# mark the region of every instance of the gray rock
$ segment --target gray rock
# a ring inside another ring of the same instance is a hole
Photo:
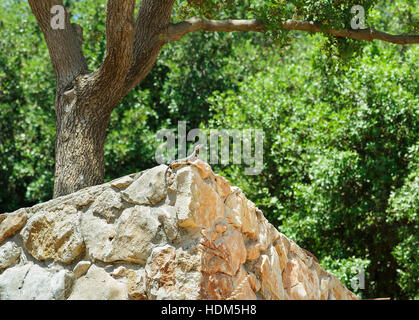
[[[11,267],[17,263],[21,253],[21,250],[15,243],[11,242],[7,242],[1,246],[0,247],[0,270]]]
[[[142,205],[153,205],[158,203],[163,200],[166,196],[165,178],[164,176],[166,171],[167,165],[161,165],[147,171],[131,184],[126,190],[122,192],[122,197],[128,202],[133,204]]]
[[[86,275],[76,280],[71,294],[68,300],[128,300],[128,290],[126,285],[114,279],[102,269],[94,265],[92,265]]]
[[[71,286],[73,279],[67,270],[61,270],[57,272],[50,271],[32,263],[21,266],[17,266],[5,270],[3,274],[0,275],[0,300],[61,300],[66,298],[66,292],[68,292]]]

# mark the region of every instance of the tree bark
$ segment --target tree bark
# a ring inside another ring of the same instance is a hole
[[[57,116],[56,127],[54,189],[54,198],[75,192],[83,188],[103,183],[105,170],[104,163],[104,146],[106,129],[109,121],[111,110],[116,106],[112,105],[100,106],[104,108],[99,113],[96,105],[93,104],[94,99],[86,99],[85,103],[72,89],[62,94],[57,94],[56,103],[56,112]]]
[[[419,35],[406,35],[408,34],[395,35],[387,33],[371,28],[359,30],[337,29],[323,29],[321,23],[309,21],[285,20],[281,24],[285,30],[293,30],[329,34],[338,37],[369,41],[379,40],[391,43],[404,45],[409,44],[415,44],[419,43]],[[225,20],[209,20],[196,17],[171,25],[166,36],[168,42],[174,41],[178,41],[185,35],[191,32],[202,31],[219,31],[224,32],[243,31],[266,32],[266,27],[264,22],[256,19],[240,20],[231,19]]]

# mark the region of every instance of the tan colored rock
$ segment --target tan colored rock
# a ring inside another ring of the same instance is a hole
[[[250,271],[248,280],[251,287],[254,292],[256,293],[261,289],[261,285],[260,282],[254,273],[251,272]]]
[[[182,248],[178,248],[176,251],[175,262],[175,273],[176,293],[172,296],[177,299],[188,300],[195,300],[199,298],[200,290],[201,289],[199,285],[202,278],[202,274],[200,270],[200,257],[192,249],[192,252],[187,251]]]
[[[252,242],[251,244],[246,247],[247,255],[247,260],[257,260],[260,256],[260,244],[256,242]]]
[[[200,285],[201,289],[200,299],[207,300],[224,300],[229,298],[233,292],[234,286],[233,278],[229,275],[219,272],[221,273],[217,273],[211,274],[203,273],[202,281]]]
[[[263,298],[265,299],[284,300],[286,295],[285,294],[284,286],[282,278],[282,274],[280,270],[279,262],[279,258],[277,253],[275,249],[271,247],[266,254],[262,255],[258,264],[258,271],[260,276],[261,282],[261,288],[260,292]]]
[[[149,299],[165,300],[164,299],[194,300],[199,298],[200,290],[200,284],[202,276],[199,270],[200,264],[199,256],[186,251],[181,248],[176,249],[169,245],[164,245],[166,246],[154,248],[147,262],[145,269],[147,293]]]
[[[255,293],[252,288],[251,281],[250,279],[251,275],[247,273],[243,266],[241,267],[238,273],[234,278],[234,282],[233,291],[227,299],[230,300],[256,300],[257,298]]]
[[[322,300],[328,300],[329,294],[330,282],[330,278],[322,278],[320,282],[320,293],[321,291],[320,298]]]
[[[73,287],[72,292],[68,299],[69,300],[128,300],[128,291],[126,285],[115,280],[104,270],[94,265],[92,265],[86,275],[76,280]]]
[[[67,205],[73,205],[79,210],[81,210],[93,203],[95,200],[95,193],[90,192],[87,190],[84,192],[82,192],[78,194],[76,199],[74,202],[76,203],[71,204],[72,201],[68,201],[71,202]],[[55,208],[56,211],[59,208]]]
[[[212,274],[208,274],[204,273],[201,285],[201,299],[218,300],[255,300],[256,296],[252,288],[250,281],[250,276],[242,266],[235,276],[231,276],[220,272]]]
[[[0,221],[0,245],[7,238],[14,235],[14,234],[22,228],[27,220],[27,214],[26,209],[21,209],[15,212],[2,215],[0,215],[1,220]]]
[[[202,179],[207,179],[211,174],[212,176],[213,172],[211,166],[207,163],[199,159],[195,160],[196,161],[191,162],[191,165],[198,169],[199,175],[200,175]]]
[[[158,237],[158,233],[160,225],[157,215],[153,214],[150,207],[142,206],[135,206],[124,210],[120,216],[115,220],[113,224],[108,224],[105,220],[98,217],[89,212],[83,215],[81,221],[81,228],[83,236],[85,240],[87,251],[92,258],[108,263],[121,261],[144,264],[146,261],[154,245],[151,240]]]
[[[148,170],[138,178],[126,189],[122,193],[122,197],[128,202],[139,205],[152,205],[156,204],[161,201],[166,197],[166,193],[165,174],[167,166],[163,165],[159,166]]]
[[[290,295],[290,291],[289,291],[292,287],[297,285],[300,281],[298,271],[298,263],[293,260],[289,260],[291,261],[288,261],[283,272],[283,285],[285,289]]]
[[[224,218],[224,204],[220,197],[215,191],[213,187],[205,182],[193,168],[189,167],[185,167],[178,170],[176,174],[176,182],[177,190],[175,206],[180,227],[187,228],[187,229],[212,228],[215,222]]]
[[[111,189],[107,189],[101,194],[98,197],[94,202],[89,209],[95,214],[103,217],[108,223],[112,222],[115,218],[119,216],[124,206],[121,201],[121,197],[119,193],[116,192]]]
[[[179,232],[178,219],[176,213],[176,209],[172,206],[167,205],[163,205],[156,208],[151,208],[152,214],[158,217],[158,219],[163,225],[164,231],[169,241],[174,241],[179,238]]]
[[[215,231],[220,234],[222,234],[228,230],[228,226],[222,221],[215,223]]]
[[[303,283],[297,283],[297,284],[289,289],[290,294],[289,292],[290,299],[295,300],[308,300],[308,295]]]
[[[119,178],[110,182],[110,185],[118,189],[123,189],[127,187],[133,183],[134,179],[130,176],[124,176],[126,177]]]
[[[93,260],[106,261],[106,258],[112,249],[112,242],[115,237],[116,233],[116,227],[115,222],[109,225],[106,220],[99,216],[93,214],[91,210],[86,212],[81,214],[80,223],[80,227],[81,233],[85,243],[87,253],[89,257]]]
[[[21,254],[21,250],[15,243],[11,242],[7,242],[0,246],[0,270],[8,268],[13,266],[17,263],[19,259]]]
[[[133,270],[128,270],[126,271],[126,275],[128,282],[128,294],[131,299],[136,300],[146,300],[148,299],[146,286],[146,279],[145,270],[141,269],[137,271]]]
[[[201,270],[206,273],[213,274],[220,272],[233,276],[236,274],[241,264],[242,264],[246,261],[247,253],[242,234],[237,229],[231,229],[225,233],[214,243],[205,238],[201,243],[202,245],[202,263]]]
[[[215,174],[215,179],[216,191],[223,200],[224,200],[232,193],[230,183],[223,177],[217,174]]]
[[[149,293],[151,297],[162,299],[166,299],[170,297],[172,291],[174,291],[176,283],[175,278],[175,263],[176,249],[171,246],[167,245],[159,248],[155,248],[151,254],[147,264],[145,268],[146,275],[150,286]]]
[[[80,213],[73,206],[64,206],[63,210],[52,212],[41,212],[32,216],[28,221],[25,227],[20,233],[26,250],[34,257],[41,261],[52,259],[65,263],[69,263],[82,253],[84,249],[84,243],[79,228],[78,222]]]
[[[274,248],[276,249],[279,259],[280,268],[281,272],[284,270],[286,265],[288,261],[288,255],[290,244],[289,242],[283,234],[280,234],[280,236],[274,243]]]
[[[311,300],[320,300],[321,294],[320,284],[320,280],[318,275],[315,270],[314,270],[310,268],[306,276],[307,283],[306,284],[307,291]]]
[[[155,245],[152,243],[152,239],[156,237],[160,224],[157,217],[151,214],[151,210],[149,207],[141,206],[135,206],[135,207],[124,210],[116,224],[115,235],[111,242],[110,251],[106,255],[103,261],[107,262],[122,261],[138,263],[142,264],[145,263]]]
[[[261,250],[263,252],[267,250],[271,244],[275,242],[279,237],[280,239],[280,234],[276,228],[271,224],[268,221],[263,215],[259,209],[258,209],[254,211],[258,217],[258,229],[259,231],[257,237],[260,244]]]
[[[91,262],[89,261],[81,261],[74,267],[73,272],[76,278],[80,278],[82,276],[86,274],[89,269],[91,265]]]
[[[255,214],[255,208],[254,204],[248,201],[242,192],[239,188],[232,188],[232,192],[225,201],[225,206],[229,209],[228,212],[227,217],[230,223],[234,226],[239,229],[247,236],[252,239],[256,240],[258,236],[259,232],[259,227],[256,215]]]

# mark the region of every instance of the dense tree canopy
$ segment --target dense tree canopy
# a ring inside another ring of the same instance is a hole
[[[336,274],[349,286],[354,267],[361,266],[366,269],[366,288],[356,292],[364,297],[418,298],[419,258],[418,248],[419,176],[419,114],[418,47],[389,44],[385,41],[357,41],[350,38],[336,38],[329,30],[350,30],[351,6],[359,3],[365,7],[367,27],[411,40],[418,31],[417,8],[414,0],[376,1],[205,1],[176,1],[172,23],[178,23],[172,34],[174,40],[165,46],[149,75],[125,97],[110,117],[105,146],[106,180],[154,166],[154,153],[158,143],[154,135],[160,128],[176,128],[179,120],[188,121],[188,128],[259,128],[265,131],[263,172],[256,176],[246,176],[240,165],[214,166],[215,170],[240,187],[261,208],[272,223],[318,257],[322,265]],[[10,211],[50,199],[53,195],[55,122],[54,103],[56,84],[46,45],[40,29],[26,1],[5,0],[0,5],[0,31],[4,35],[0,40],[0,212]],[[72,21],[83,26],[83,51],[90,71],[100,67],[105,55],[106,1],[73,1],[66,2],[72,13]],[[250,33],[198,32],[188,34],[183,31],[236,28],[230,25],[211,25],[198,20],[185,20],[195,16],[214,21],[233,17],[237,19],[257,19],[247,28],[265,32]],[[306,27],[299,25],[300,31],[291,31],[293,25],[284,23],[289,20],[310,21],[315,34],[303,32]],[[375,37],[386,37],[378,32]]]

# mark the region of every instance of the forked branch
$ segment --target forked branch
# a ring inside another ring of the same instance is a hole
[[[94,83],[93,88],[101,90],[105,87],[110,91],[118,90],[122,85],[133,62],[133,53],[135,32],[134,23],[134,16],[135,0],[108,0],[107,5],[106,32],[106,51],[103,63],[92,75]]]
[[[51,10],[54,6],[58,5],[63,6],[62,0],[29,0],[29,4],[42,30],[47,44],[57,81],[57,90],[60,91],[70,84],[76,76],[87,70],[87,65],[81,49],[80,35],[74,25],[70,24],[70,16],[69,12],[65,12],[65,20],[64,29],[53,29],[51,25],[51,19],[52,15]]]

